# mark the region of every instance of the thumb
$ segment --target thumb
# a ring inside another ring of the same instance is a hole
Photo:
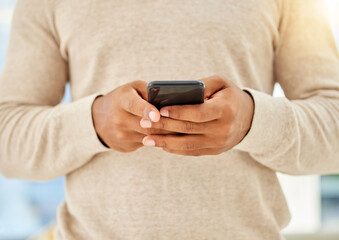
[[[132,89],[132,93],[126,95],[125,99],[120,99],[121,103],[121,107],[126,111],[134,115],[145,118],[154,122],[158,122],[160,119],[160,113],[158,109],[140,96],[136,89]]]
[[[143,99],[140,101],[144,102],[142,103],[144,106],[143,117],[152,121],[153,122],[158,122],[160,119],[160,113],[158,109],[154,106],[148,102]]]
[[[204,83],[205,87],[205,98],[209,99],[212,95],[221,90],[231,86],[233,85],[233,83],[222,77],[218,75],[214,75],[209,77],[200,79],[200,81]]]

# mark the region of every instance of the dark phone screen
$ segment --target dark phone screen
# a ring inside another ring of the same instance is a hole
[[[199,104],[204,102],[204,86],[202,82],[198,81],[156,81],[148,84],[148,99],[150,103],[151,103],[159,109],[165,106],[172,105]]]

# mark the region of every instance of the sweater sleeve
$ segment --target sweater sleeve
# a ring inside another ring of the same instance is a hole
[[[275,59],[274,63],[276,80],[280,83],[285,93],[286,98],[275,98],[269,95],[250,88],[243,88],[252,95],[255,105],[254,115],[251,128],[248,135],[234,148],[248,153],[258,162],[274,170],[293,175],[314,174],[328,174],[339,173],[339,55],[327,17],[324,1],[320,0],[283,0],[281,21],[279,27],[280,37],[275,46]]]
[[[13,15],[10,39],[3,71],[0,78],[0,173],[6,177],[40,181],[49,180],[71,172],[92,159],[95,155],[110,150],[101,144],[94,129],[91,112],[91,107],[94,100],[99,94],[93,94],[68,104],[61,104],[67,78],[67,62],[60,54],[57,35],[53,23],[53,16],[45,0],[18,0]]]

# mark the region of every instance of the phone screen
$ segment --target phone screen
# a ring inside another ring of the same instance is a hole
[[[148,101],[159,109],[165,106],[172,105],[199,104],[204,102],[204,84],[199,81],[154,81],[147,84],[148,92]]]

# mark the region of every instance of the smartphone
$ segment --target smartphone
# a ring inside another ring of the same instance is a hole
[[[159,109],[165,106],[172,105],[199,104],[204,102],[204,97],[205,87],[203,82],[199,81],[195,81],[153,81],[147,84],[148,100],[149,102]]]

